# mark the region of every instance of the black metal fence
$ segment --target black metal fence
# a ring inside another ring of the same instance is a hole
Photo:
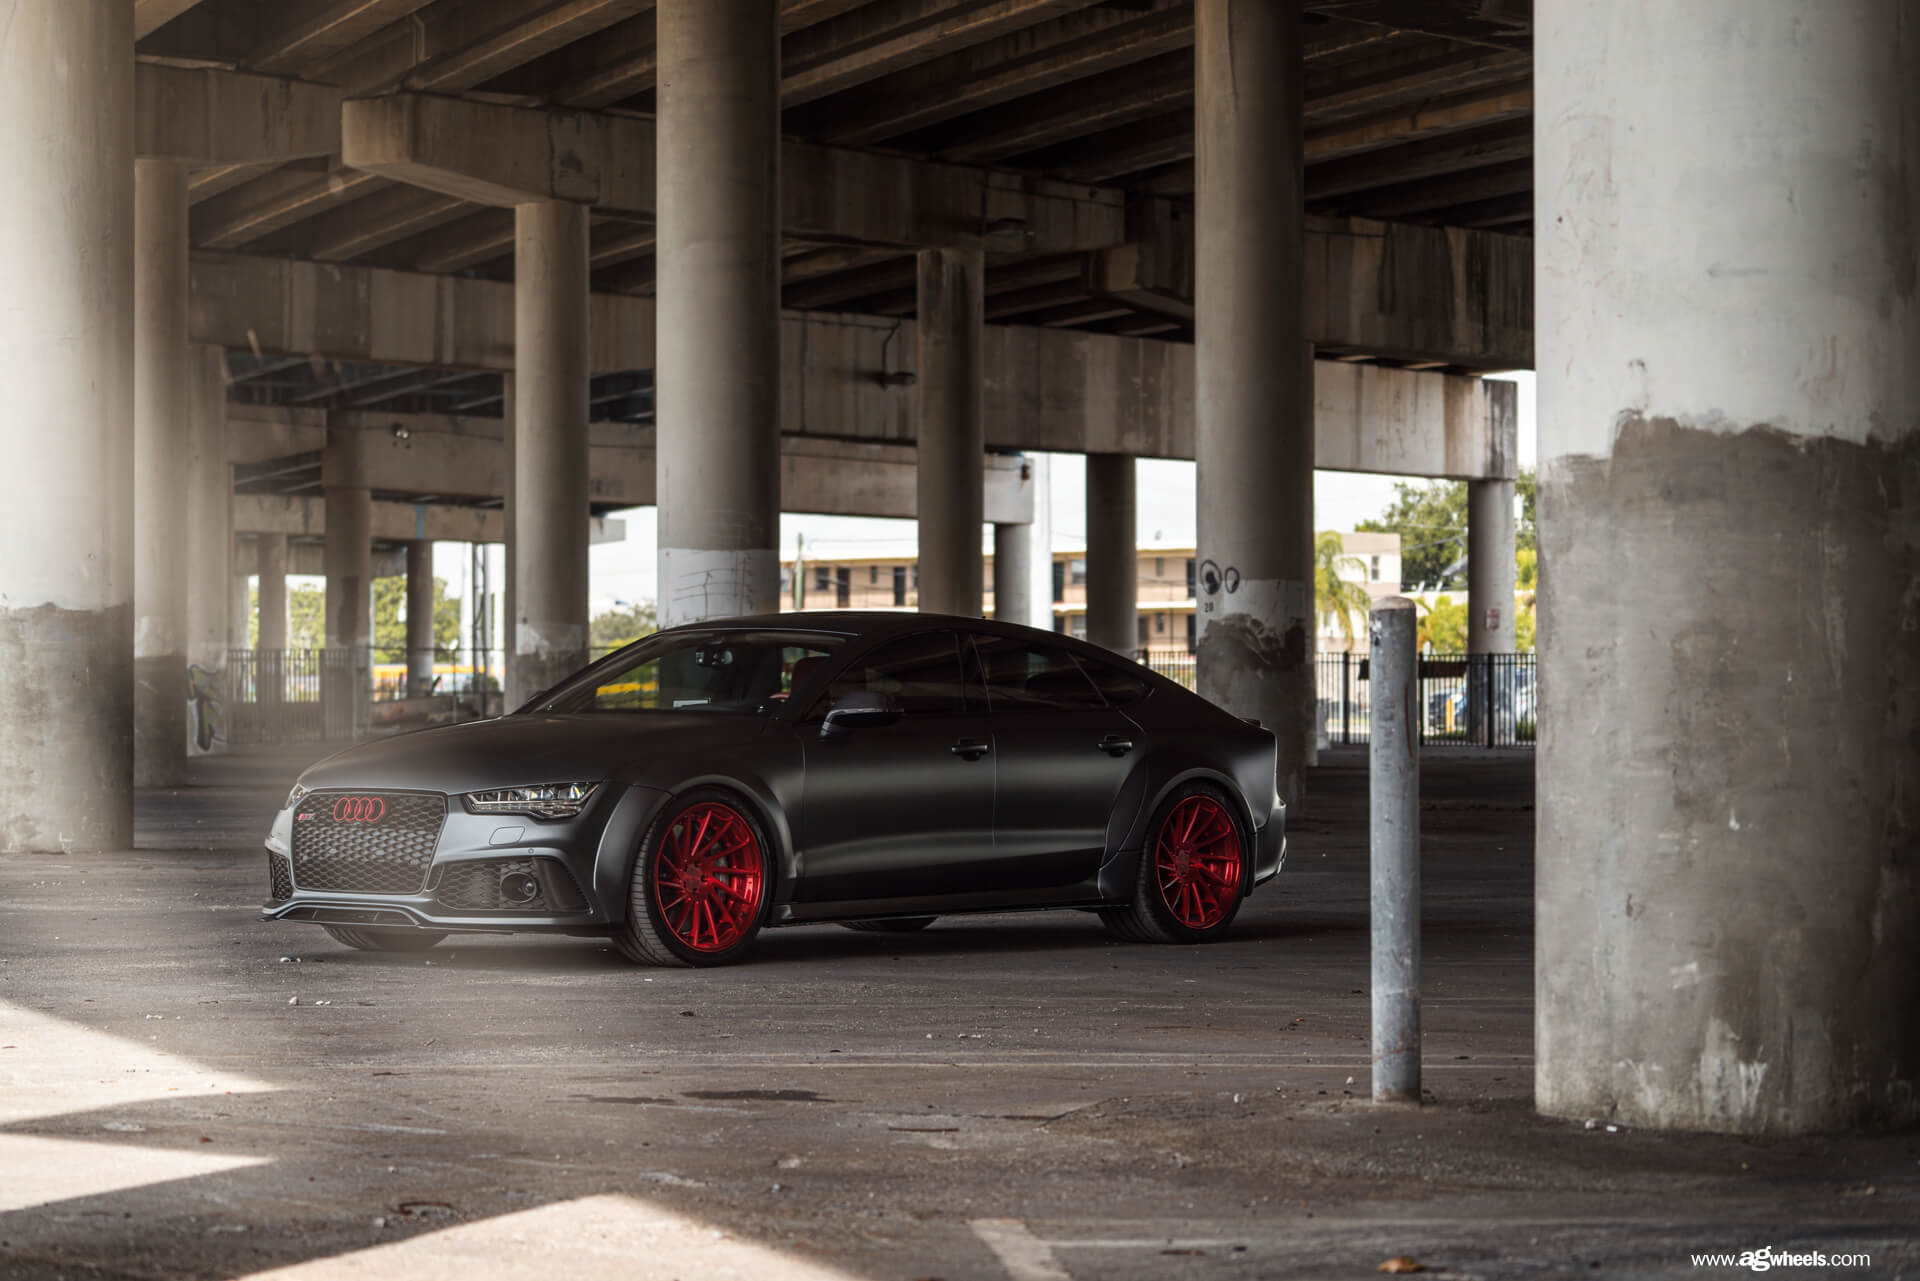
[[[437,656],[431,677],[409,681],[404,655],[395,663],[388,654],[344,649],[236,650],[229,651],[223,705],[217,710],[226,741],[235,745],[294,743],[360,738],[376,730],[415,724],[473,719],[501,713],[501,656],[496,652],[461,652]]]
[[[1531,747],[1535,740],[1537,695],[1534,653],[1424,655],[1420,662],[1419,725],[1423,743],[1431,746]],[[1366,654],[1340,653],[1315,656],[1317,713],[1322,744],[1364,744],[1370,740],[1371,689]],[[1180,651],[1147,651],[1140,659],[1158,673],[1195,689],[1195,657]]]

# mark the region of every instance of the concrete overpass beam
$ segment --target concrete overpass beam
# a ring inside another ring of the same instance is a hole
[[[1130,658],[1138,647],[1138,557],[1136,535],[1136,465],[1131,454],[1097,453],[1086,456],[1087,567],[1087,640]]]
[[[1896,0],[1834,0],[1813,11],[1792,0],[1620,1],[1605,5],[1542,2],[1535,10],[1539,207],[1544,210],[1539,270],[1541,669],[1536,974],[1536,1103],[1548,1115],[1616,1119],[1627,1125],[1773,1135],[1912,1124],[1920,1108],[1920,918],[1920,642],[1920,308],[1911,211],[1920,207],[1920,32]]]
[[[134,170],[134,415],[135,626],[133,651],[136,679],[134,703],[135,780],[138,787],[177,786],[186,782],[186,660],[188,616],[187,504],[194,396],[188,337],[188,194],[186,166],[168,160],[138,160]]]
[[[133,726],[133,529],[134,203],[132,8],[122,0],[73,0],[13,6],[0,58],[0,172],[7,174],[7,232],[0,239],[0,276],[14,304],[0,309],[0,381],[7,389],[2,419],[11,461],[0,473],[0,745],[0,849],[54,852],[127,848],[132,844]]]
[[[546,202],[519,206],[515,214],[516,357],[512,496],[515,543],[512,553],[514,615],[509,622],[507,700],[512,707],[584,664],[587,653],[588,601],[587,597],[589,492],[588,247],[589,216],[584,206]]]
[[[136,148],[139,158],[166,159],[198,166],[253,165],[340,153],[343,92],[335,86],[223,70],[186,68],[143,62],[135,68]]]
[[[659,57],[658,381],[659,605],[662,625],[776,610],[779,585],[780,426],[779,5],[773,0],[663,0],[658,9]]]
[[[975,251],[923,250],[918,254],[918,470],[919,608],[924,611],[974,616],[982,613],[982,528],[984,512],[984,255]]]
[[[1301,797],[1313,699],[1312,477],[1314,465],[1310,355],[1304,330],[1302,102],[1303,68],[1299,10],[1264,0],[1198,0],[1196,7],[1197,276],[1195,449],[1197,462],[1199,555],[1197,680],[1199,693],[1236,714],[1258,720],[1278,738],[1277,786],[1291,804]]]

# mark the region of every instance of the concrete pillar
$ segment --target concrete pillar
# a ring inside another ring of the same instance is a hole
[[[1136,535],[1136,468],[1133,456],[1121,454],[1088,454],[1086,460],[1087,564],[1087,640],[1131,658],[1138,649],[1138,557]]]
[[[917,396],[918,420],[917,510],[919,582],[918,608],[923,611],[972,616],[982,613],[982,526],[984,519],[984,256],[980,251],[923,250],[918,253],[917,314]]]
[[[135,777],[138,786],[178,786],[186,781],[188,558],[184,553],[188,527],[187,496],[193,440],[193,369],[190,359],[188,303],[188,192],[186,167],[171,160],[140,160],[135,163],[134,201],[134,403],[135,635]],[[217,597],[224,617],[225,584]]]
[[[1510,480],[1473,480],[1468,482],[1468,613],[1467,646],[1470,655],[1511,654],[1515,647],[1516,523],[1514,513],[1515,482]],[[1511,724],[1514,693],[1511,668],[1496,666],[1497,660],[1483,660],[1469,671],[1468,731],[1477,740],[1483,740],[1488,728],[1485,717],[1492,711],[1496,716],[1495,730]]]
[[[725,616],[774,612],[778,608],[780,235],[778,176],[779,6],[776,0],[662,0],[658,7],[658,271],[657,357],[659,616],[663,626]]]
[[[589,209],[579,205],[543,201],[516,208],[516,348],[514,442],[514,615],[508,640],[507,705],[513,707],[585,664],[588,646],[589,450],[589,370],[588,363]]]
[[[1920,1106],[1920,902],[1914,856],[1920,840],[1920,360],[1913,210],[1920,208],[1920,32],[1901,0],[1546,1],[1535,6],[1537,202],[1542,210],[1537,258],[1541,553],[1536,986],[1536,1102],[1548,1115],[1610,1117],[1632,1125],[1771,1135],[1913,1122]]]
[[[362,433],[330,416],[322,465],[326,530],[323,557],[325,576],[325,649],[332,651],[322,669],[322,689],[327,725],[334,734],[349,734],[363,721],[363,705],[370,696],[372,551],[371,544],[371,498],[364,463]]]
[[[1237,715],[1258,719],[1279,740],[1277,786],[1290,804],[1300,800],[1313,703],[1312,481],[1311,360],[1304,332],[1301,21],[1298,7],[1265,0],[1196,0],[1196,446],[1198,498],[1197,675],[1199,693]]]
[[[514,588],[517,544],[514,489],[517,383],[512,373],[503,374],[503,402],[506,490],[503,500],[504,541],[500,583],[487,583],[488,593],[481,592],[480,574],[474,572],[467,600],[463,602],[462,643],[480,649],[509,648],[511,642],[472,634],[476,615],[481,621],[483,634],[492,630],[492,620],[486,595],[497,592],[500,602],[499,623],[510,635],[518,615]],[[485,563],[485,545],[468,544],[468,563],[471,571],[478,571]],[[494,661],[490,653],[470,655],[477,672],[484,659],[489,665]],[[505,691],[505,671],[492,672]]]
[[[73,0],[10,6],[0,49],[0,173],[6,174],[5,234],[0,236],[0,273],[9,301],[0,311],[0,434],[9,462],[0,472],[0,849],[47,852],[125,848],[132,844],[133,726],[133,546],[134,201],[132,8],[121,0]]]
[[[235,564],[232,522],[232,476],[228,447],[226,359],[222,348],[197,344],[190,351],[190,425],[184,482],[184,537],[178,553],[186,563],[186,660],[222,691],[229,647],[245,647],[250,621],[247,580],[252,567]],[[229,592],[236,575],[239,581],[233,591],[238,609],[230,608]]]
[[[283,653],[287,645],[288,622],[287,569],[288,544],[286,535],[263,533],[256,536],[258,585],[257,605],[258,625],[256,668],[256,699],[263,703],[278,703],[283,699],[284,679]]]
[[[993,527],[994,564],[993,568],[994,615],[997,620],[1027,626],[1033,626],[1032,558],[1033,528],[1031,524],[996,523]]]
[[[431,692],[434,672],[435,646],[433,560],[433,542],[417,538],[406,543],[407,595],[407,692],[410,697],[421,697]]]

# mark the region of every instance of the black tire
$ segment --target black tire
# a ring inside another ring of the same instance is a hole
[[[634,963],[659,966],[702,967],[734,963],[749,953],[770,912],[774,882],[774,848],[754,808],[735,793],[718,787],[702,787],[670,800],[650,827],[636,857],[630,883],[627,918],[611,936],[617,949]],[[682,878],[697,874],[701,884],[689,887]],[[727,920],[717,922],[712,910],[718,904]]]
[[[1252,878],[1253,838],[1237,806],[1223,790],[1210,784],[1196,783],[1179,788],[1163,802],[1154,815],[1140,859],[1133,898],[1126,907],[1100,910],[1101,921],[1116,937],[1130,942],[1191,944],[1218,940],[1228,932]]]
[[[354,927],[323,925],[325,932],[338,942],[356,950],[397,953],[421,952],[431,949],[447,937],[447,933],[408,928]]]
[[[844,928],[860,932],[891,933],[902,934],[922,931],[939,918],[932,916],[885,919],[869,919],[838,922]]]

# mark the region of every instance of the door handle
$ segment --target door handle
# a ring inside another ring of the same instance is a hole
[[[953,754],[967,760],[976,760],[987,753],[990,749],[989,744],[970,739],[962,739],[955,743],[950,749]]]
[[[1098,745],[1099,750],[1117,758],[1125,755],[1133,749],[1135,743],[1130,739],[1114,734],[1109,734],[1102,739]]]

